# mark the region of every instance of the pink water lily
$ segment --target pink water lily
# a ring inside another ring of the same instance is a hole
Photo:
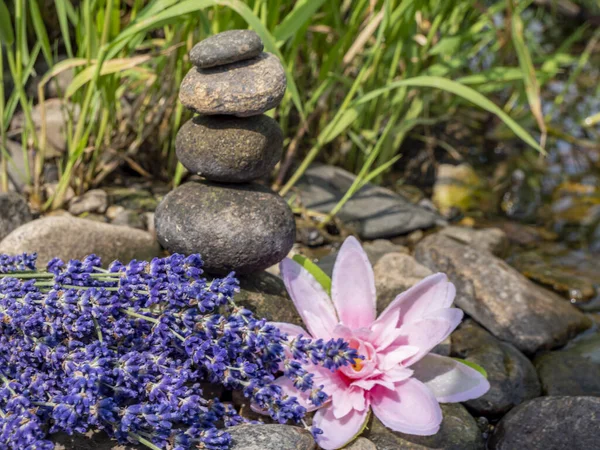
[[[299,335],[328,339],[342,337],[365,358],[334,372],[313,365],[305,368],[314,375],[315,385],[323,385],[330,399],[315,413],[313,424],[324,432],[318,438],[318,444],[325,450],[341,448],[362,431],[371,409],[384,425],[396,431],[417,435],[431,435],[438,432],[442,418],[439,402],[460,402],[479,397],[489,390],[489,382],[479,372],[453,359],[429,353],[434,347],[448,337],[461,321],[464,312],[451,306],[455,296],[455,286],[441,273],[429,276],[413,287],[397,296],[379,317],[376,316],[376,296],[373,272],[367,257],[358,241],[350,236],[342,245],[334,266],[330,297],[312,275],[295,261],[286,258],[281,264],[281,273],[288,291],[308,330],[292,324],[274,323],[292,339]],[[309,411],[317,409],[308,400],[305,394],[297,390],[288,378],[282,377],[276,381],[290,395],[296,396]]]

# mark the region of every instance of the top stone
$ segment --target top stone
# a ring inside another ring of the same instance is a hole
[[[260,38],[254,31],[248,30],[232,30],[220,33],[210,37],[200,42],[193,47],[189,54],[192,64],[199,68],[208,68],[228,64],[239,61],[250,59],[259,55],[263,49],[263,44]]]

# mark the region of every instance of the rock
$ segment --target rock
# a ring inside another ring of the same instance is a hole
[[[512,450],[516,449],[531,450],[545,449],[558,450],[589,450],[598,448],[598,437],[600,410],[600,397],[570,397],[556,396],[554,397],[542,397],[528,401],[517,407],[507,414],[498,424],[488,444],[489,450]]]
[[[501,256],[505,254],[508,248],[508,238],[505,232],[498,228],[473,229],[468,227],[454,226],[449,226],[440,230],[439,234],[455,239],[467,245],[469,245],[481,250],[487,251],[497,256]]]
[[[439,432],[432,436],[421,436],[411,435],[395,432],[387,428],[375,417],[370,430],[369,438],[376,446],[377,450],[425,450],[429,449],[442,450],[484,450],[484,442],[480,431],[475,421],[461,404],[441,404],[443,415],[443,421]]]
[[[518,404],[541,395],[541,388],[535,369],[530,361],[518,350],[512,345],[496,339],[472,320],[468,319],[452,334],[452,355],[478,364],[486,370],[490,384],[490,390],[483,396],[477,399],[466,402],[467,407],[479,414],[487,416],[501,416]]]
[[[124,207],[117,205],[112,205],[107,208],[105,216],[111,221],[117,218],[122,212],[126,210]]]
[[[508,262],[527,277],[547,286],[560,293],[571,302],[582,309],[600,309],[599,302],[593,298],[598,298],[596,294],[596,286],[600,277],[600,267],[597,256],[581,250],[574,250],[563,244],[555,243],[542,243],[529,250],[520,251],[511,255]]]
[[[575,396],[581,395],[586,396],[600,396],[600,334],[596,333],[591,337],[569,345],[563,350],[551,352],[539,356],[533,361],[538,372],[541,382],[544,395],[558,396],[562,395]]]
[[[345,447],[344,446],[344,450],[377,450],[377,448],[373,442],[363,437],[360,437],[355,440],[349,445]]]
[[[0,241],[6,237],[11,232],[20,226],[32,220],[32,216],[26,200],[18,194],[14,193],[5,193],[0,195]]]
[[[215,66],[222,65],[253,58],[259,55],[262,51],[264,46],[260,38],[254,31],[248,30],[231,30],[216,34],[203,40],[194,46],[189,54],[191,63],[200,68],[207,68]]]
[[[46,198],[50,198],[54,196],[58,190],[59,182],[53,182],[51,183],[45,183],[43,187]],[[72,187],[68,186],[65,192],[63,199],[63,205],[67,203],[75,197],[75,193]]]
[[[127,227],[118,226],[71,217],[61,216],[53,216],[35,220],[16,229],[0,243],[0,253],[15,254],[26,252],[38,252],[38,267],[44,267],[51,258],[57,257],[67,261],[71,259],[80,259],[93,253],[101,257],[105,266],[117,259],[125,263],[133,259],[145,260],[159,255],[160,249],[156,241],[147,233]]]
[[[342,222],[355,229],[362,239],[376,239],[396,236],[408,233],[416,229],[429,228],[435,225],[441,218],[434,213],[414,205],[401,196],[389,190],[368,183],[361,189],[346,203],[337,216]],[[354,175],[342,169],[333,166],[321,165],[316,165],[309,168],[296,185],[303,206],[309,209],[324,213],[329,213],[347,191],[355,179]]]
[[[26,174],[27,172],[27,167],[32,167],[33,163],[29,155],[24,155],[22,149],[22,143],[7,139],[5,148],[10,157],[10,162],[7,166],[7,174],[10,182],[9,187],[20,193],[23,193],[27,184]]]
[[[502,260],[490,254],[462,244],[455,240],[438,234],[427,237],[416,246],[415,259],[435,272],[445,272],[451,281],[456,285],[457,293],[455,304],[500,339],[509,342],[525,353],[530,354],[565,344],[568,340],[591,325],[590,319],[555,294],[534,284]]]
[[[117,215],[111,222],[112,224],[117,225],[121,225],[143,230],[145,230],[146,226],[144,218],[139,212],[127,209],[123,209],[123,211],[120,211]]]
[[[269,189],[258,184],[229,185],[206,182],[191,182],[181,186],[167,195],[156,210],[155,222],[159,242],[170,251],[186,254],[201,253],[205,264],[204,269],[210,273],[224,273],[233,270],[241,274],[261,271],[282,260],[292,248],[295,236],[295,224],[293,214],[284,199]]]
[[[389,253],[400,253],[409,254],[409,248],[395,244],[388,240],[382,239],[377,240],[363,243],[363,248],[368,257],[371,264],[373,266],[385,255]],[[335,260],[337,257],[337,249],[319,258],[318,263],[319,267],[328,275],[331,277]]]
[[[411,255],[400,253],[388,253],[382,257],[373,267],[377,296],[377,308],[378,312],[382,312],[398,295],[419,282],[424,278],[432,274],[432,271],[418,262]]]
[[[84,195],[71,199],[69,206],[69,212],[74,215],[79,215],[85,213],[103,213],[106,211],[108,203],[108,198],[106,192],[100,189],[94,189],[86,192]]]
[[[192,68],[185,77],[180,87],[179,100],[188,108],[204,115],[226,114],[244,117],[261,114],[277,106],[280,102],[285,92],[287,82],[285,72],[278,58],[270,53],[262,53],[255,58],[249,60],[241,61],[228,65],[205,69]]]
[[[316,446],[310,433],[302,428],[288,425],[270,424],[266,425],[241,425],[227,429],[232,438],[232,445],[230,450],[314,450]]]
[[[109,199],[109,203],[112,205],[121,206],[127,209],[148,212],[152,212],[156,209],[158,202],[151,192],[145,189],[130,187],[124,188],[120,187],[106,189]]]
[[[433,188],[433,194],[432,199],[436,207],[445,215],[449,215],[454,208],[464,212],[476,209],[489,209],[489,205],[494,204],[491,200],[490,190],[485,181],[481,179],[470,165],[466,164],[455,165],[443,164],[438,165],[437,178]]]
[[[288,294],[285,286],[282,280],[278,277],[267,272],[260,272],[255,274],[239,277],[240,285],[240,291],[235,297],[235,301],[237,305],[245,307],[252,311],[257,318],[265,318],[270,321],[291,323],[305,327],[293,303]]]
[[[77,433],[71,436],[65,433],[59,433],[51,435],[51,440],[55,445],[55,450],[140,450],[148,448],[142,445],[120,444],[115,440],[110,438],[105,432],[99,431],[91,431],[83,435]]]
[[[283,145],[283,134],[277,122],[265,114],[246,118],[240,118],[228,116],[198,116],[184,124],[177,134],[176,145],[177,158],[190,172],[199,174],[212,181],[223,182],[244,182],[260,178],[269,174],[281,157]]]

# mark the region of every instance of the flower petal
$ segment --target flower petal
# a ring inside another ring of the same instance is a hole
[[[397,384],[394,391],[378,386],[371,391],[371,405],[374,413],[384,425],[395,431],[417,435],[432,435],[438,432],[442,419],[442,414],[440,406],[431,392],[424,384],[413,378]]]
[[[290,340],[298,336],[298,335],[302,335],[306,338],[312,338],[308,332],[301,327],[293,324],[281,322],[270,322],[268,323],[278,328],[282,332],[288,336],[288,340]]]
[[[369,327],[376,318],[376,296],[373,270],[368,258],[359,242],[352,236],[345,240],[339,252],[334,265],[332,277],[332,299],[339,314],[340,322],[351,328]]]
[[[449,282],[447,276],[441,272],[427,277],[409,289],[397,296],[391,304],[382,312],[377,321],[378,322],[387,320],[389,314],[399,314],[397,326],[418,321],[425,317],[428,313],[439,309],[448,308],[451,306],[455,296],[456,290],[453,284]]]
[[[287,258],[280,263],[280,271],[288,292],[305,324],[313,337],[328,339],[332,337],[332,332],[338,322],[334,307],[326,293],[321,286],[307,270],[293,260]]]
[[[420,348],[415,346],[406,345],[397,348],[391,352],[382,354],[379,357],[380,360],[378,366],[379,369],[385,372],[390,370],[404,361],[418,353]]]
[[[354,438],[363,428],[368,417],[369,408],[367,407],[360,411],[354,409],[345,416],[340,419],[336,418],[333,413],[333,408],[329,405],[318,410],[315,414],[313,420],[313,425],[322,430],[323,434],[319,435],[317,439],[319,446],[325,450],[333,450],[341,448]]]
[[[419,347],[419,352],[404,361],[403,365],[408,367],[418,361],[427,354],[430,350],[449,336],[460,323],[463,316],[462,310],[455,308],[449,308],[447,309],[441,309],[430,314],[425,318],[417,322],[407,324],[402,326],[398,336],[385,352],[390,352],[401,346],[409,345]]]
[[[432,392],[439,402],[462,402],[480,397],[486,393],[490,387],[488,380],[479,372],[468,366],[450,358],[432,354],[428,354],[412,366],[414,373],[414,377],[424,383]]]
[[[357,386],[351,386],[345,389],[340,389],[333,393],[331,397],[334,417],[337,419],[343,418],[354,409],[361,411],[365,409],[366,403],[364,390]]]

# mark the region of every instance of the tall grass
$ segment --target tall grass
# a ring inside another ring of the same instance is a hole
[[[11,118],[20,110],[26,119],[22,138],[25,161],[34,161],[23,175],[33,204],[42,209],[61,207],[69,186],[80,192],[102,182],[117,166],[125,164],[142,175],[171,177],[177,185],[184,171],[176,163],[173,150],[174,136],[187,114],[176,100],[178,86],[189,67],[186,54],[195,42],[213,33],[236,28],[252,28],[261,36],[267,50],[283,59],[288,76],[288,91],[277,113],[286,137],[287,150],[273,185],[283,194],[288,193],[312,161],[322,156],[360,174],[347,198],[368,181],[376,179],[397,161],[402,142],[414,127],[443,120],[467,103],[496,115],[528,145],[542,152],[546,129],[539,96],[540,86],[573,60],[568,45],[554,54],[543,54],[527,45],[527,29],[520,16],[530,2],[496,1],[484,7],[480,1],[441,2],[436,0],[247,0],[89,0],[73,1],[15,0],[10,4],[0,0],[0,77],[6,72],[1,63],[5,56],[15,90],[0,93],[0,188],[7,190],[7,170],[12,161],[5,144]],[[64,71],[74,70],[74,78],[64,93],[67,150],[58,160],[60,179],[55,193],[46,199],[42,190],[48,146],[45,125],[37,130],[32,119],[33,102],[24,89],[35,72],[35,63],[43,59],[49,68],[37,87],[41,116],[45,116],[45,87]],[[530,110],[512,109],[518,102],[498,105],[488,98],[493,92],[506,91],[530,104]],[[535,118],[543,145],[519,124],[523,117]],[[58,30],[49,28],[46,16],[56,15]],[[152,149],[153,159],[147,162],[144,155]],[[301,161],[297,170],[291,170],[295,161]]]

